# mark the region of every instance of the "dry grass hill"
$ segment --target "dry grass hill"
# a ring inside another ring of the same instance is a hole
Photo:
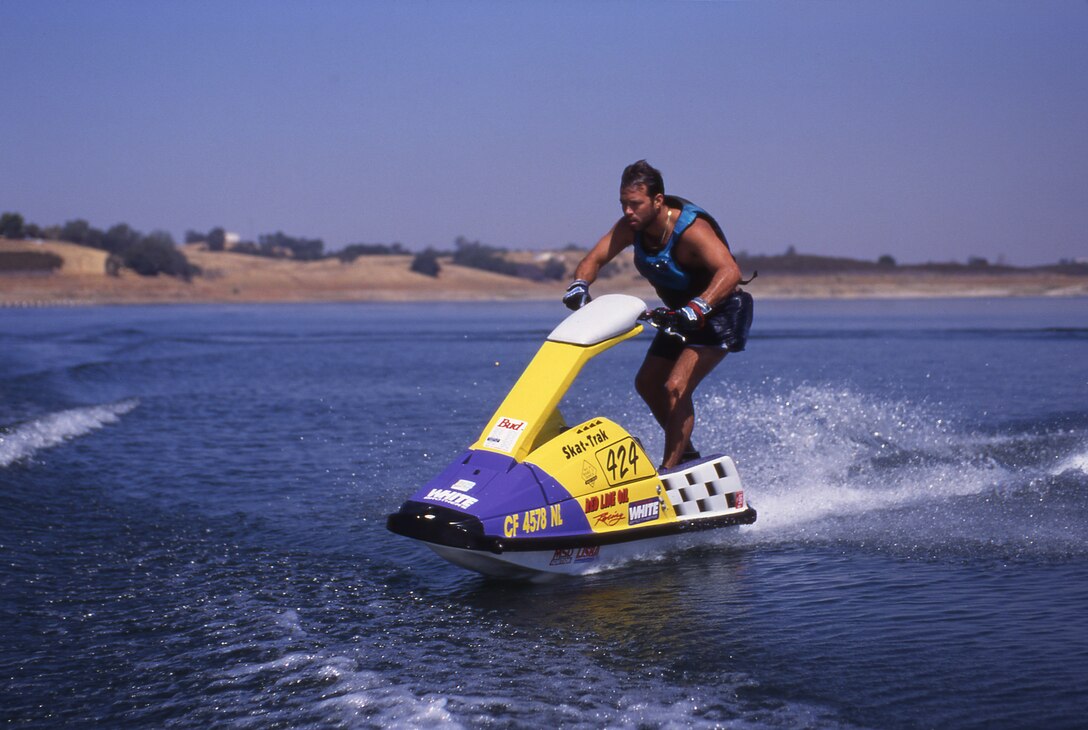
[[[198,302],[399,301],[559,299],[566,281],[537,282],[454,265],[443,259],[437,278],[410,271],[411,255],[363,256],[347,264],[333,258],[310,262],[207,251],[201,243],[182,247],[187,258],[204,272],[189,282],[166,276],[144,277],[123,269],[116,275],[106,274],[106,252],[59,241],[14,241],[0,239],[0,306]],[[1026,270],[989,273],[939,273],[911,270],[892,271],[761,275],[749,288],[759,298],[1002,296],[1088,296],[1088,277]],[[639,277],[628,258],[618,262],[616,275],[594,284],[594,293],[628,292],[653,301],[653,293]],[[29,253],[56,255],[62,264],[51,272],[19,270],[1,264]],[[570,272],[582,252],[565,251],[549,254],[562,257]],[[521,251],[510,256],[524,262],[542,254]]]

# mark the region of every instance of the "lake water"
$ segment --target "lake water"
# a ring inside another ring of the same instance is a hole
[[[583,577],[536,585],[491,581],[447,564],[424,547],[385,531],[384,516],[471,442],[565,309],[557,303],[202,306],[0,310],[0,721],[11,727],[406,727],[1083,728],[1088,711],[1088,299],[763,302],[759,299],[748,351],[729,356],[697,393],[697,447],[734,455],[759,521],[695,547]],[[569,423],[600,414],[621,422],[658,458],[663,438],[631,386],[648,341],[646,334],[592,361],[563,403]]]

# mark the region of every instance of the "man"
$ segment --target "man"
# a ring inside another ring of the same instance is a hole
[[[665,306],[653,311],[652,320],[660,328],[636,377],[636,388],[665,432],[665,448],[661,471],[700,456],[690,444],[694,423],[693,391],[730,351],[744,350],[752,317],[752,297],[738,288],[743,280],[720,227],[706,211],[681,198],[665,196],[662,174],[642,159],[623,170],[619,196],[624,216],[605,234],[579,264],[563,301],[570,309],[578,309],[590,300],[589,289],[602,267],[629,246],[633,246],[636,268],[654,287]]]

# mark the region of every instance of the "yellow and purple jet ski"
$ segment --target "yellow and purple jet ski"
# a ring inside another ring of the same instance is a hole
[[[558,404],[585,364],[596,355],[642,332],[647,305],[637,297],[612,293],[598,298],[568,316],[550,334],[473,445],[410,498],[386,521],[389,531],[419,540],[453,564],[494,577],[531,578],[554,573],[580,574],[635,557],[656,555],[686,534],[755,522],[757,513],[747,502],[733,459],[720,455],[700,459],[659,474],[637,439],[608,418],[596,418],[568,427],[560,413]]]

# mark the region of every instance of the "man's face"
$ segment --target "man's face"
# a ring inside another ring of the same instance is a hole
[[[656,201],[648,195],[645,185],[638,185],[621,189],[620,200],[624,215],[631,228],[636,231],[643,230],[655,219],[662,201]]]

